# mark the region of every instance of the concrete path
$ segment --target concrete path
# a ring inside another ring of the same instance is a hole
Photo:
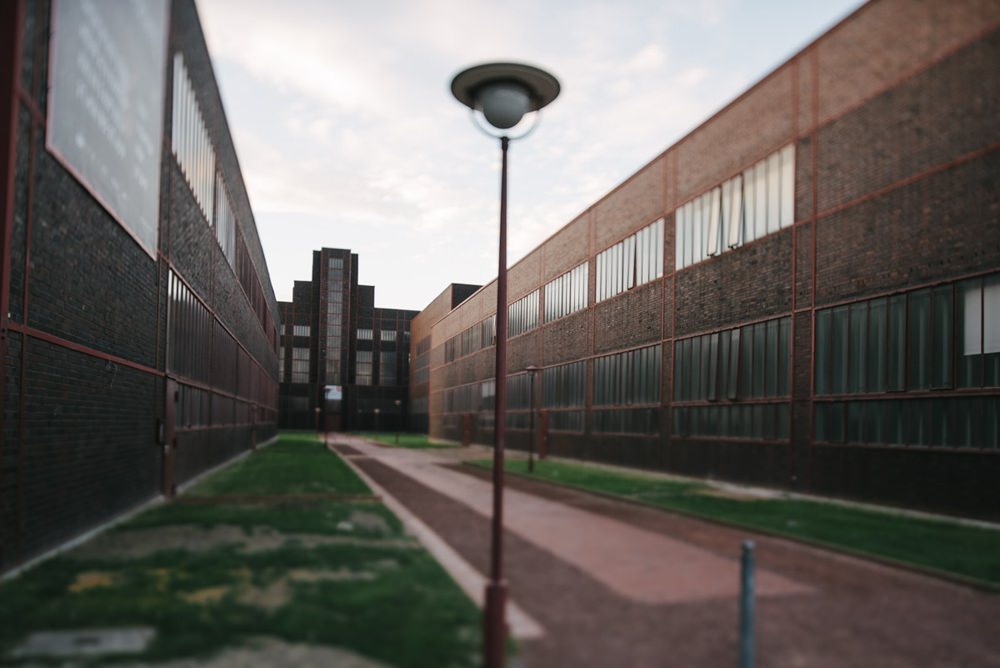
[[[522,662],[529,666],[697,666],[736,665],[737,655],[738,552],[743,532],[523,479],[509,478],[505,499],[505,564],[515,614],[508,614],[515,626],[528,620],[533,632],[522,634]],[[1000,666],[1000,599],[910,573],[758,535],[758,666]],[[351,446],[341,449],[350,461],[418,518],[472,573],[488,571],[490,485],[487,476],[448,468],[464,457],[488,457],[488,451],[467,449],[420,451],[379,447],[355,438],[338,435],[332,441]]]

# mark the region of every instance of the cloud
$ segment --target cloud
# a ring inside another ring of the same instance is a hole
[[[730,26],[743,7],[734,1],[639,0],[630,4],[593,0],[512,1],[503,3],[439,0],[354,2],[319,0],[276,3],[270,0],[199,0],[199,8],[278,296],[288,299],[293,279],[308,279],[310,251],[323,246],[350,247],[361,256],[362,278],[395,306],[421,308],[450,282],[486,282],[495,274],[499,158],[496,143],[475,130],[448,90],[449,79],[463,66],[490,59],[512,59],[543,64],[560,78],[564,89],[533,135],[511,147],[510,258],[513,263],[738,93],[749,82],[738,33],[774,41],[768,24]]]

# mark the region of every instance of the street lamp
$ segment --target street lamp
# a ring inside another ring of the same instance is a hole
[[[399,443],[399,434],[402,424],[402,413],[401,409],[402,401],[401,399],[395,399],[394,403],[396,407],[397,418],[396,425],[395,444],[398,445]]]
[[[529,365],[525,370],[529,375],[529,380],[530,384],[529,391],[529,453],[528,472],[533,474],[534,468],[534,462],[535,438],[534,425],[535,403],[534,399],[535,387],[535,374],[542,369],[535,365]]]
[[[518,63],[489,63],[468,68],[455,76],[451,84],[451,92],[457,100],[482,116],[492,129],[477,121],[479,127],[501,142],[501,173],[496,322],[494,449],[493,474],[493,505],[490,579],[486,588],[484,627],[484,660],[487,668],[500,668],[504,665],[507,633],[505,616],[506,588],[502,567],[502,527],[504,440],[506,407],[507,266],[506,253],[507,173],[507,152],[511,138],[507,132],[518,125],[526,114],[538,111],[553,101],[560,92],[559,82],[554,76],[538,68]],[[534,128],[534,123],[526,130],[513,138],[523,137]]]

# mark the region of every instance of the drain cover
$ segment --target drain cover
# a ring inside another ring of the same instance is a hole
[[[154,629],[143,627],[99,629],[86,629],[67,631],[46,631],[33,633],[19,646],[13,652],[14,657],[44,656],[61,657],[133,653],[143,652],[156,633]]]

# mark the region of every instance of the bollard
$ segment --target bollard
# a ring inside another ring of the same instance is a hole
[[[755,664],[755,579],[754,572],[755,568],[754,557],[755,543],[750,540],[745,540],[742,545],[741,566],[740,621],[740,668],[753,668]]]

